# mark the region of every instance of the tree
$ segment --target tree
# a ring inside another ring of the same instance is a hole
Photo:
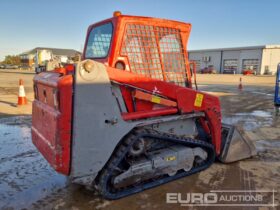
[[[21,63],[21,61],[20,56],[16,55],[7,55],[2,63],[5,64],[20,65]]]

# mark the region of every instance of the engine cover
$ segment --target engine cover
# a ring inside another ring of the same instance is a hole
[[[115,177],[113,180],[113,184],[117,187],[123,187],[128,186],[132,184],[147,180],[156,176],[168,174],[170,176],[176,175],[177,171],[182,169],[188,172],[192,168],[194,163],[195,157],[199,157],[202,161],[207,159],[207,153],[203,149],[198,147],[192,148],[180,145],[175,145],[167,148],[162,149],[154,151],[148,153],[146,157],[134,162],[129,168],[128,170]]]

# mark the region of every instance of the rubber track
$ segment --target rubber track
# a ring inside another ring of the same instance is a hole
[[[137,193],[147,189],[155,187],[160,185],[183,177],[188,176],[203,170],[209,167],[215,160],[215,151],[213,145],[204,141],[199,140],[190,138],[181,138],[177,136],[158,132],[148,129],[135,129],[129,134],[128,134],[119,146],[111,157],[107,164],[106,164],[98,178],[98,182],[97,186],[98,190],[104,198],[112,200],[117,199]],[[177,172],[177,174],[173,176],[169,176],[155,180],[144,183],[138,186],[130,187],[120,190],[116,190],[116,192],[112,192],[109,185],[107,184],[111,182],[111,176],[113,172],[117,167],[125,156],[131,147],[139,138],[150,138],[163,140],[181,144],[188,146],[195,147],[201,147],[207,150],[208,156],[206,162],[202,165],[196,167],[187,172]]]

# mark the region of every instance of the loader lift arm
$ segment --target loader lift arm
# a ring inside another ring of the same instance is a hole
[[[157,89],[157,95],[162,96],[171,100],[177,102],[177,111],[182,114],[197,112],[204,112],[206,117],[205,119],[201,119],[203,126],[208,127],[212,140],[213,145],[214,143],[216,154],[219,155],[220,153],[221,139],[221,119],[220,106],[219,99],[215,96],[200,92],[187,88],[181,87],[177,85],[170,83],[146,77],[141,76],[124,71],[113,68],[108,67],[107,69],[108,75],[111,81],[115,81],[121,84],[125,85],[129,85],[152,93],[155,88]],[[123,113],[123,118],[125,119],[129,116],[131,116],[127,119],[133,120],[140,119],[136,111],[131,113]],[[176,109],[173,107],[169,108],[170,112],[167,112],[167,114],[176,114]],[[155,117],[151,115],[153,111],[148,112],[146,110],[144,117]],[[158,112],[158,116],[162,116],[162,112]],[[165,109],[166,111],[169,109]]]

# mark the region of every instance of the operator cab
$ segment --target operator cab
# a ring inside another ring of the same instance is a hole
[[[89,27],[83,55],[83,59],[92,59],[103,63],[111,67],[121,69],[152,78],[174,83],[181,86],[191,87],[191,79],[190,68],[186,49],[186,45],[190,31],[191,25],[185,23],[155,18],[129,16],[123,15],[119,12],[115,12],[114,17],[92,25]]]

